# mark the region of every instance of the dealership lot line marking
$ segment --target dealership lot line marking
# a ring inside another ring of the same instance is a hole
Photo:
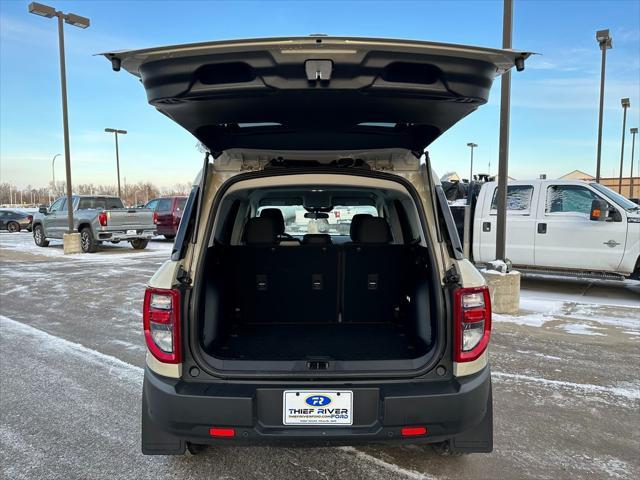
[[[86,347],[78,343],[72,342],[10,318],[0,315],[0,332],[9,331],[37,339],[43,348],[51,349],[63,353],[70,354],[92,363],[105,366],[109,369],[109,373],[123,380],[142,385],[142,379],[143,369],[123,361],[117,358]],[[341,451],[357,459],[364,460],[371,464],[381,467],[397,475],[401,475],[410,479],[429,480],[435,478],[412,470],[408,470],[394,464],[389,463],[351,447],[338,447]]]

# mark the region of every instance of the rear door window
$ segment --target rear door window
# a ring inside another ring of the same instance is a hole
[[[511,185],[507,187],[507,210],[513,213],[528,214],[530,213],[533,194],[534,189],[532,185]],[[497,214],[497,187],[494,191],[491,207],[491,214]]]

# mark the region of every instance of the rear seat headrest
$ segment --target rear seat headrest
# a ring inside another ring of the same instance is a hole
[[[332,243],[331,236],[328,234],[306,234],[303,236],[302,245],[331,245]]]
[[[386,244],[391,242],[392,238],[390,229],[387,220],[380,217],[376,217],[366,214],[358,214],[353,217],[351,225],[350,233],[352,241],[356,243],[369,244]]]
[[[276,232],[279,236],[285,233],[285,222],[284,217],[281,210],[277,208],[264,208],[260,213],[260,217],[269,218],[273,220],[276,228]]]
[[[250,218],[245,225],[244,238],[245,244],[250,245],[274,245],[277,241],[277,233],[275,221],[270,217],[259,217]]]

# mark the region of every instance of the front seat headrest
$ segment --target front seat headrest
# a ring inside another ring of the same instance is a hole
[[[285,233],[285,222],[284,217],[281,210],[277,208],[264,208],[260,213],[260,217],[269,218],[273,220],[276,228],[276,232],[279,236]]]
[[[249,219],[245,225],[244,238],[245,244],[250,245],[273,245],[277,243],[277,232],[275,223],[272,218],[266,217],[255,217]]]
[[[351,237],[353,242],[364,244],[386,244],[391,242],[392,238],[390,229],[386,219],[379,217],[374,217],[369,215],[356,219],[359,215],[354,216],[351,227]]]

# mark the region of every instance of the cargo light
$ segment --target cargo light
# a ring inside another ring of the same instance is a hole
[[[234,437],[235,435],[235,429],[233,428],[229,428],[211,427],[209,430],[209,434],[214,437],[223,437],[227,438]]]
[[[427,431],[426,427],[422,426],[412,426],[410,427],[403,427],[401,430],[401,435],[406,437],[413,436],[417,436],[426,435]]]
[[[143,312],[143,324],[146,344],[152,355],[158,360],[164,363],[176,364],[181,362],[180,325],[180,292],[176,289],[171,290],[151,288],[147,288],[145,292]]]
[[[454,361],[459,362],[470,362],[479,358],[486,350],[489,342],[491,329],[491,305],[489,291],[486,286],[469,288],[461,288],[454,291]]]
[[[106,211],[99,212],[98,219],[101,226],[107,226],[108,222],[108,216]]]

